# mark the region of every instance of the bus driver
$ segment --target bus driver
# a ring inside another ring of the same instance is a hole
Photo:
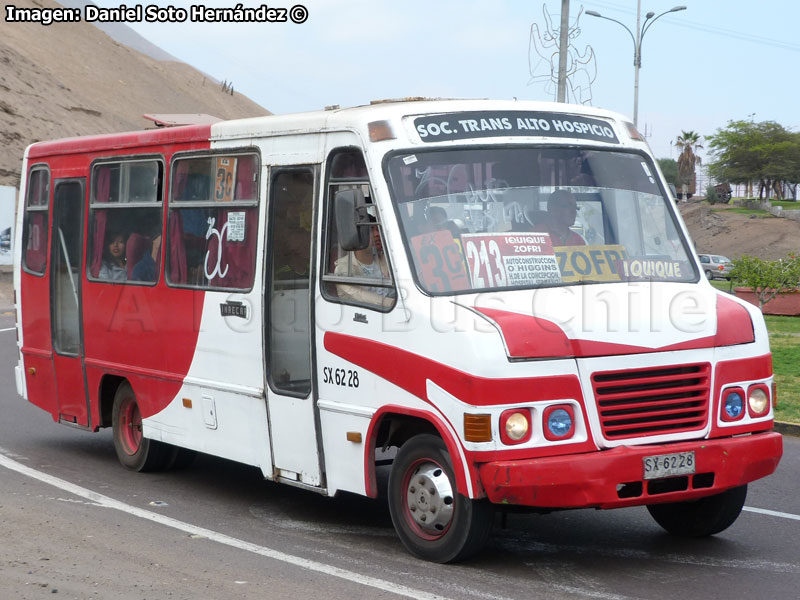
[[[577,233],[569,229],[575,222],[577,214],[577,203],[574,195],[569,190],[559,189],[551,194],[547,202],[547,221],[544,227],[544,231],[550,234],[553,246],[581,246],[586,244],[585,240]]]

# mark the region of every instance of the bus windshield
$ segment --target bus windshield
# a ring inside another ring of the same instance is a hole
[[[662,193],[652,161],[642,154],[613,150],[544,147],[534,148],[485,147],[465,149],[400,152],[388,158],[389,184],[400,219],[405,244],[420,288],[431,294],[628,281],[697,281],[697,273],[667,197]]]

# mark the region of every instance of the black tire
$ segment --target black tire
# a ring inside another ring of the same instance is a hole
[[[157,441],[144,438],[142,434],[141,417],[135,395],[129,383],[125,382],[120,385],[115,395],[112,413],[112,424],[114,444],[118,459],[122,465],[128,469],[139,472],[156,471],[165,469],[171,460],[172,447]]]
[[[398,535],[405,546],[412,554],[429,561],[440,563],[456,562],[472,556],[483,548],[491,532],[494,510],[487,500],[472,500],[458,493],[451,459],[442,440],[434,435],[424,434],[413,437],[402,446],[395,457],[389,479],[388,500],[392,520]]]
[[[718,494],[693,501],[652,505],[646,507],[656,522],[670,534],[682,537],[707,537],[721,532],[734,523],[740,514],[745,503],[747,492],[747,484]]]

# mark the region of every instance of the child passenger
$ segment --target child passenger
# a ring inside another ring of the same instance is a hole
[[[126,261],[125,257],[126,237],[123,233],[111,233],[108,238],[108,242],[104,248],[102,264],[99,273],[99,278],[112,281],[127,281]]]

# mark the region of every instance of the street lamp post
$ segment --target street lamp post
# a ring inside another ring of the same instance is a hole
[[[585,15],[596,17],[615,22],[622,26],[631,36],[634,46],[634,63],[635,72],[634,95],[634,106],[633,111],[634,125],[638,127],[638,107],[639,85],[639,71],[641,67],[641,49],[644,36],[655,21],[665,14],[686,10],[687,6],[676,6],[656,16],[654,12],[649,12],[645,15],[645,19],[640,28],[641,0],[637,1],[637,14],[636,35],[625,24],[617,20],[604,16],[597,12],[592,10],[586,11]]]

